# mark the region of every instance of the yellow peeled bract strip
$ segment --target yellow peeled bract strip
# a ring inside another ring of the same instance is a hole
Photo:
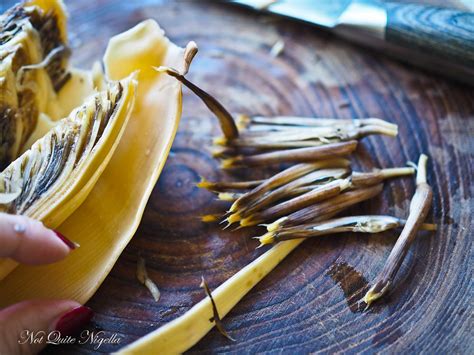
[[[214,327],[215,323],[208,320],[214,316],[210,298],[206,297],[181,316],[121,349],[117,354],[179,354],[188,350],[200,340]],[[305,240],[302,239],[280,242],[227,280],[212,292],[213,299],[222,318],[260,281],[271,271],[293,250]]]
[[[53,265],[35,266],[20,265],[0,283],[0,307],[30,298],[57,298],[74,299],[84,304],[98,288],[137,229],[147,201],[166,159],[176,132],[181,114],[181,85],[174,79],[156,72],[150,66],[169,65],[180,70],[185,70],[184,50],[171,43],[154,21],[148,20],[130,30],[111,39],[104,59],[107,77],[112,80],[119,80],[138,70],[138,82],[136,102],[125,132],[109,163],[86,199],[58,228],[62,233],[81,245],[64,260]]]

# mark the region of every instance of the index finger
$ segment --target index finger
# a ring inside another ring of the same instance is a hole
[[[11,258],[21,263],[33,265],[53,263],[62,259],[67,256],[69,252],[77,246],[58,232],[52,230],[47,228],[40,222],[23,216],[0,213],[0,257]]]

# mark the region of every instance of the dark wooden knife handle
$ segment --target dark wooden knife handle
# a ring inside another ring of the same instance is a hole
[[[396,4],[390,3],[386,5],[387,15],[386,40],[391,43],[418,51],[425,55],[431,55],[436,57],[443,58],[460,65],[474,68],[474,13],[463,12],[449,9],[439,8],[413,4]]]

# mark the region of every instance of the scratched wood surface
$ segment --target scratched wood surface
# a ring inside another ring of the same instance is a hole
[[[266,115],[286,114],[309,116],[351,118],[374,116],[398,123],[400,132],[396,139],[372,137],[363,140],[354,159],[354,167],[367,170],[377,167],[400,166],[426,152],[430,157],[428,178],[434,190],[433,210],[429,218],[440,225],[437,234],[420,233],[402,267],[393,292],[369,312],[361,313],[357,303],[382,267],[397,237],[396,233],[333,236],[305,242],[247,295],[224,320],[225,327],[237,341],[231,344],[214,329],[188,353],[325,352],[380,352],[472,353],[474,349],[472,334],[472,209],[472,162],[474,127],[474,90],[390,60],[376,53],[351,45],[328,34],[300,24],[259,15],[247,10],[207,1],[120,1],[116,0],[66,1],[70,14],[70,28],[75,64],[87,68],[102,55],[109,37],[126,29],[147,18],[155,18],[174,42],[182,46],[193,39],[201,48],[188,77],[214,94],[233,112]],[[89,304],[96,313],[89,330],[103,330],[107,336],[117,334],[123,346],[179,316],[205,296],[199,286],[201,275],[215,288],[262,252],[250,237],[261,231],[252,229],[237,232],[221,231],[218,226],[201,224],[198,216],[223,210],[226,206],[214,200],[214,195],[194,187],[200,175],[212,180],[234,178],[221,172],[208,150],[212,137],[219,134],[215,119],[197,99],[185,90],[183,118],[169,158],[151,197],[137,233]],[[407,178],[387,183],[383,195],[352,210],[358,213],[386,213],[405,218],[414,188],[414,179]],[[148,272],[161,290],[161,299],[157,304],[135,278],[136,261],[139,253],[146,259]],[[117,351],[118,345],[103,345],[97,350],[87,344],[49,347],[45,354],[85,354]],[[279,38],[285,42],[284,52],[275,59],[268,52]]]

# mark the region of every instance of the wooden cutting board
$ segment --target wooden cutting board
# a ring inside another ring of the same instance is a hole
[[[368,312],[362,313],[357,303],[382,267],[397,237],[394,232],[377,235],[338,235],[305,242],[247,295],[224,320],[225,326],[237,342],[229,342],[214,329],[192,349],[189,353],[324,352],[379,352],[472,353],[472,266],[472,163],[474,128],[474,90],[388,59],[374,52],[351,45],[328,34],[294,22],[256,14],[247,10],[213,2],[67,0],[75,64],[87,68],[103,54],[109,37],[131,27],[147,17],[156,19],[174,42],[182,46],[192,39],[198,43],[200,50],[188,77],[215,95],[234,113],[352,118],[377,117],[399,124],[398,138],[372,137],[363,139],[353,163],[359,169],[400,166],[424,153],[430,155],[428,179],[434,190],[433,211],[428,219],[440,225],[437,233],[420,233],[403,264],[392,293]],[[101,287],[88,304],[96,313],[89,330],[104,331],[104,337],[116,334],[125,345],[176,318],[205,296],[199,286],[202,275],[213,289],[263,252],[251,238],[262,230],[221,231],[219,226],[202,224],[198,216],[223,210],[227,206],[215,200],[212,194],[194,187],[202,175],[211,180],[232,179],[231,175],[223,173],[209,151],[211,139],[220,133],[216,121],[199,100],[185,90],[183,118],[169,158],[151,197],[137,233]],[[414,191],[414,179],[406,178],[387,183],[382,196],[353,209],[354,213],[382,213],[407,217],[409,201]],[[156,304],[134,274],[139,253],[147,260],[148,273],[161,290],[161,299]],[[98,350],[87,344],[47,348],[46,353],[87,353],[116,351],[121,346],[104,344]],[[284,52],[275,58],[268,53],[278,39],[285,42]],[[239,177],[252,177],[252,171]]]

